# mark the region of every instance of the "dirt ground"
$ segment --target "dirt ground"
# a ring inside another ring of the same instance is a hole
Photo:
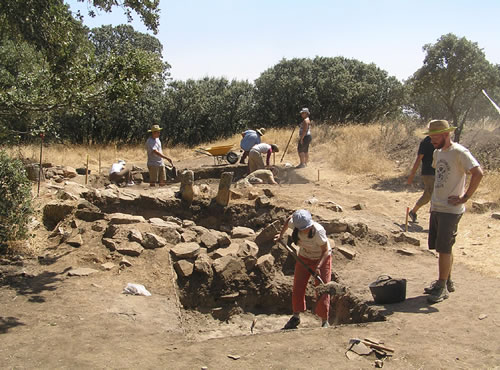
[[[351,338],[377,338],[393,349],[395,354],[383,362],[387,369],[472,368],[500,368],[500,298],[498,294],[500,279],[500,255],[496,250],[500,244],[500,221],[491,218],[491,211],[481,214],[467,212],[461,220],[455,251],[454,279],[457,288],[449,299],[434,305],[428,304],[422,290],[437,276],[437,257],[426,248],[428,205],[419,212],[418,224],[410,224],[409,234],[421,241],[420,246],[393,242],[392,237],[404,229],[406,207],[412,205],[421,193],[417,186],[407,190],[402,172],[387,180],[372,176],[349,176],[313,164],[298,171],[311,182],[304,184],[284,184],[272,187],[275,195],[270,202],[291,209],[307,207],[315,216],[329,218],[336,217],[363,222],[371,229],[387,235],[389,244],[363,243],[350,247],[358,253],[351,261],[336,254],[332,268],[359,298],[372,302],[368,285],[383,273],[407,279],[407,299],[401,303],[377,306],[387,319],[383,322],[332,326],[327,329],[320,329],[318,319],[310,313],[304,315],[300,329],[286,332],[280,331],[290,315],[255,315],[250,313],[234,316],[226,322],[215,320],[209,315],[183,310],[178,302],[174,273],[167,248],[146,251],[134,260],[131,268],[106,271],[99,266],[103,263],[113,261],[99,239],[84,239],[84,245],[77,249],[65,244],[54,244],[43,227],[36,229],[36,254],[1,264],[4,279],[0,273],[0,368],[134,368],[217,369],[374,368],[375,355],[347,358],[345,353]],[[121,294],[129,282],[143,284],[153,295],[149,297]],[[69,277],[67,271],[77,267],[90,267],[101,271],[90,276]],[[343,207],[343,213],[334,213],[320,204],[331,200]],[[165,191],[137,185],[129,191],[153,194]],[[51,198],[48,189],[43,187],[40,199],[41,204]],[[399,253],[401,248],[414,252],[410,256]],[[191,167],[202,162],[185,162],[184,166]],[[352,206],[362,203],[362,210],[354,210]],[[270,186],[256,185],[259,191]],[[172,184],[172,190],[178,190],[178,184]],[[253,334],[249,329],[255,319]]]

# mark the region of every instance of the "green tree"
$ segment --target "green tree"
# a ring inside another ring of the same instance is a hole
[[[418,70],[414,74],[407,82],[410,87],[414,110],[423,117],[428,118],[430,114],[445,114],[444,117],[435,116],[432,118],[444,118],[449,120],[457,127],[454,138],[458,143],[465,124],[469,118],[471,112],[479,99],[483,99],[481,90],[492,88],[498,84],[498,74],[494,66],[487,61],[485,55],[476,42],[469,41],[465,37],[459,38],[452,33],[441,36],[435,44],[427,44],[422,48],[426,53],[423,66]],[[438,107],[428,107],[434,104]]]
[[[31,184],[27,177],[23,164],[18,160],[12,159],[2,150],[0,150],[0,198],[2,201],[0,203],[0,246],[5,246],[8,241],[25,239],[28,235],[28,224],[30,217],[33,212],[31,201]]]
[[[218,138],[230,136],[249,125],[248,119],[252,111],[253,93],[253,85],[247,82],[234,80],[230,82],[223,78],[206,78],[199,80],[175,81],[169,84],[165,94],[164,105],[164,110],[161,121],[162,126],[166,128],[165,133],[173,143],[183,143],[189,145],[193,145],[214,140]]]

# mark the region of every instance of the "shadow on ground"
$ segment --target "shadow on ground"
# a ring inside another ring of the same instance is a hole
[[[410,313],[426,314],[435,313],[439,311],[436,307],[430,305],[427,301],[427,296],[425,295],[415,297],[407,298],[405,301],[398,303],[381,305],[382,306],[379,311],[382,315],[387,316],[394,314],[395,312]],[[380,305],[377,305],[378,308]]]
[[[0,287],[6,286],[16,291],[17,295],[29,296],[28,301],[34,303],[42,303],[46,301],[42,293],[49,291],[53,291],[57,289],[55,283],[61,281],[60,275],[64,273],[65,271],[61,273],[51,272],[43,272],[35,276],[29,275],[23,272],[10,274],[0,280]]]
[[[407,191],[411,193],[417,193],[423,191],[423,187],[421,183],[420,176],[415,178],[412,185],[407,184],[407,175],[393,178],[389,178],[383,179],[372,185],[372,189],[376,190],[398,192],[403,192]]]
[[[17,318],[13,317],[4,317],[0,316],[0,334],[4,334],[8,332],[9,330],[10,329],[19,326],[24,326],[25,324],[21,322]]]

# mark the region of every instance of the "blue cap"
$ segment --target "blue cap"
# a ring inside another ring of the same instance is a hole
[[[299,230],[303,230],[308,228],[312,226],[313,222],[312,217],[309,211],[302,209],[294,212],[292,216],[292,220],[294,227],[298,228]]]

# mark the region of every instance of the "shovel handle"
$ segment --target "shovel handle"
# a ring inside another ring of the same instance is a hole
[[[304,266],[311,274],[315,279],[317,279],[320,284],[324,285],[324,283],[321,277],[306,264],[293,250],[280,239],[278,239],[278,243],[283,246],[284,246],[287,251],[293,256],[295,260]]]

